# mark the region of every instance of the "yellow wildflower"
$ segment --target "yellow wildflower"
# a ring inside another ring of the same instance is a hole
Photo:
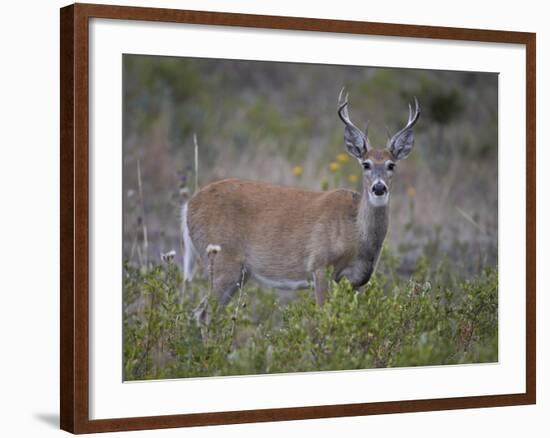
[[[297,177],[301,176],[303,173],[303,167],[301,166],[294,166],[292,170],[293,175]]]
[[[353,175],[349,175],[348,179],[350,183],[355,183],[359,180],[358,179],[357,175],[351,174]]]
[[[409,197],[414,198],[416,194],[416,189],[413,187],[411,186],[407,188],[407,193]]]
[[[342,162],[340,163],[344,163],[348,161],[349,161],[349,155],[348,155],[344,153],[341,153],[337,155],[337,161]]]
[[[338,171],[336,170],[340,169],[340,164],[337,162],[331,162],[329,165],[330,170],[334,171]]]

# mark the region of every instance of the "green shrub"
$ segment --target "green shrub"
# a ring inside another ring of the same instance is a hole
[[[210,300],[208,325],[196,322],[195,310],[209,289],[207,281],[195,280],[181,299],[182,277],[177,265],[169,264],[158,265],[146,272],[127,266],[125,270],[124,347],[124,367],[126,380],[354,369],[488,362],[498,361],[497,269],[488,269],[477,278],[466,281],[448,281],[437,284],[427,280],[440,278],[426,270],[426,262],[420,262],[410,281],[405,281],[381,271],[375,274],[363,291],[354,290],[346,279],[331,285],[330,298],[322,308],[316,305],[312,291],[297,292],[296,298],[284,305],[275,293],[250,286],[239,292],[228,306],[222,307]],[[450,278],[446,271],[442,278]]]

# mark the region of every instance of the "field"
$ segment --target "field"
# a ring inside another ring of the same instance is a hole
[[[489,362],[498,361],[498,293],[497,78],[494,74],[170,58],[124,55],[124,293],[124,371],[127,380]],[[194,313],[199,301],[210,292],[208,275],[204,274],[184,288],[181,270],[182,250],[179,209],[195,190],[213,180],[234,176],[320,190],[344,187],[360,191],[361,169],[344,151],[343,127],[336,114],[336,99],[343,84],[350,92],[351,117],[360,127],[369,118],[371,143],[381,148],[386,142],[386,128],[393,133],[406,122],[407,104],[416,95],[422,105],[422,115],[416,129],[416,145],[410,157],[399,165],[391,195],[390,228],[375,277],[357,292],[345,281],[331,285],[329,301],[321,308],[315,304],[312,291],[284,292],[262,289],[252,282],[243,287],[227,308],[212,306],[209,325],[197,324]]]

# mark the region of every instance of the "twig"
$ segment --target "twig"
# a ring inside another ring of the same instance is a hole
[[[145,213],[142,182],[141,174],[140,161],[138,158],[137,163],[137,167],[138,189],[140,201],[142,222],[143,232],[143,261],[146,271],[148,268],[148,238],[147,227],[145,217]]]
[[[133,260],[135,252],[136,252],[137,238],[137,232],[132,241],[132,244],[130,252],[129,259],[130,263]]]
[[[467,213],[463,210],[456,206],[456,210],[470,223],[474,226],[481,232],[483,232],[483,231],[480,225]]]
[[[195,310],[195,318],[198,324],[201,328],[201,335],[204,343],[206,342],[208,337],[207,329],[209,325],[208,309],[210,300],[214,289],[214,276],[215,272],[214,268],[214,264],[216,256],[221,250],[221,246],[214,244],[209,244],[206,250],[209,263],[209,286],[208,295],[204,297]]]
[[[184,266],[185,260],[185,250],[184,245],[183,234],[181,231],[179,234],[178,232],[179,238],[179,243],[180,249],[182,256],[182,265],[180,266]],[[183,279],[181,283],[181,288],[179,300],[179,304],[183,304],[186,292],[186,287],[187,279]]]
[[[243,289],[246,272],[244,266],[241,273],[241,280],[239,284],[239,291],[236,308],[232,317],[232,321],[230,334],[229,341],[229,351],[233,342],[234,333],[235,333],[236,324],[238,317],[239,310],[241,307],[241,302],[243,294]]]
[[[199,185],[198,182],[198,174],[199,156],[197,136],[196,133],[193,133],[194,149],[194,175],[195,183],[194,192],[196,193],[198,190]]]
[[[480,304],[473,314],[473,316],[470,321],[470,325],[468,333],[464,343],[464,352],[466,352],[470,349],[476,327],[477,319],[479,315],[484,308],[489,306],[489,304],[485,303]]]
[[[138,259],[138,263],[140,267],[143,267],[143,261],[142,252],[139,246],[136,246],[137,257]]]
[[[149,358],[150,352],[152,345],[151,339],[152,335],[151,335],[153,319],[153,313],[156,306],[155,299],[155,290],[151,288],[150,312],[147,319],[146,338],[146,344],[145,346],[142,360],[144,360],[145,376],[143,377],[147,377],[149,373]]]

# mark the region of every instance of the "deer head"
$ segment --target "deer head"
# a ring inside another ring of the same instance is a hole
[[[392,180],[396,167],[397,162],[407,157],[410,153],[414,145],[414,135],[413,128],[421,114],[418,100],[414,98],[414,110],[409,103],[409,114],[407,124],[389,139],[385,149],[376,149],[371,146],[368,137],[368,123],[364,133],[350,121],[348,110],[348,94],[343,97],[344,89],[341,90],[338,100],[338,115],[345,125],[344,140],[348,153],[358,160],[363,169],[363,191],[368,194],[368,199],[370,204],[377,207],[387,205],[389,201]]]

